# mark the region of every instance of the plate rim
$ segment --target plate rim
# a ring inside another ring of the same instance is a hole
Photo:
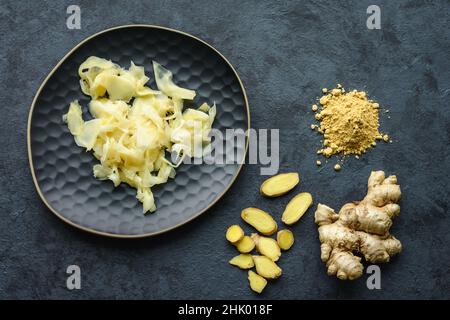
[[[244,164],[248,150],[250,129],[250,110],[247,95],[243,83],[234,67],[225,56],[218,51],[215,47],[203,40],[189,33],[175,29],[158,25],[146,24],[126,24],[105,29],[95,33],[85,38],[79,42],[63,56],[51,70],[41,83],[33,98],[28,116],[27,127],[27,147],[29,164],[33,182],[36,190],[43,203],[53,214],[66,223],[80,230],[93,234],[111,238],[131,239],[144,238],[150,237],[165,233],[180,227],[192,221],[207,211],[219,201],[226,193],[234,183]],[[37,181],[32,158],[31,139],[31,121],[36,101],[44,87],[50,78],[65,60],[83,44],[102,34],[119,29],[133,28],[139,27],[169,31],[189,37],[205,45],[210,48],[220,56],[232,70],[236,77],[243,93],[245,106],[247,114],[247,124],[246,141],[244,154],[237,170],[229,183],[220,195],[205,208],[197,212],[187,220],[170,227],[154,232],[133,235],[119,234],[95,230],[95,229],[83,226],[70,220],[64,216],[54,208],[49,203],[42,192]]]

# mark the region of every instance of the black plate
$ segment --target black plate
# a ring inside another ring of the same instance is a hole
[[[92,154],[77,147],[62,118],[72,100],[78,99],[83,107],[83,113],[86,118],[89,98],[83,95],[79,86],[78,67],[88,57],[93,55],[109,59],[123,66],[128,66],[131,60],[146,68],[146,72],[152,79],[151,61],[155,60],[173,72],[175,82],[184,87],[196,90],[195,106],[205,102],[217,104],[217,116],[213,127],[225,132],[227,128],[247,130],[249,126],[249,113],[247,100],[243,86],[237,74],[229,62],[216,50],[205,42],[185,33],[161,27],[145,25],[131,25],[118,27],[100,32],[83,41],[68,53],[49,74],[36,94],[30,112],[28,126],[28,150],[32,175],[39,195],[52,212],[69,224],[98,234],[116,237],[144,237],[164,232],[188,222],[208,209],[227,191],[240,171],[242,163],[226,164],[181,165],[177,170],[177,176],[166,184],[152,188],[158,209],[155,213],[143,216],[142,205],[135,197],[136,191],[123,183],[115,189],[110,181],[98,181],[93,177],[92,168],[97,161]],[[236,145],[237,151],[245,155],[248,143],[248,138]],[[149,84],[155,88],[153,78]]]

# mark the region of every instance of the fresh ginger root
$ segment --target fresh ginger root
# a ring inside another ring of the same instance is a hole
[[[241,218],[246,222],[252,226],[262,234],[267,236],[271,235],[277,231],[278,226],[274,219],[266,212],[260,209],[251,207],[244,209],[241,213]]]
[[[275,279],[281,276],[282,272],[282,269],[274,262],[269,258],[265,256],[262,256],[254,255],[253,258],[257,273],[261,276],[267,279]]]
[[[400,213],[400,207],[397,203],[402,195],[396,176],[392,175],[386,178],[384,171],[373,171],[368,180],[368,191],[366,196],[363,200],[345,204],[337,215],[333,209],[323,204],[319,204],[315,213],[315,221],[318,225],[319,236],[321,244],[321,258],[328,268],[328,275],[335,275],[342,280],[352,280],[362,276],[363,268],[360,257],[354,255],[355,252],[363,255],[366,261],[373,263],[389,262],[390,258],[401,251],[401,242],[390,234],[389,230],[392,225],[392,219]]]
[[[276,240],[273,239],[268,237],[261,236],[255,233],[254,232],[251,236],[251,237],[256,245],[256,247],[259,253],[269,258],[273,261],[278,261],[278,260],[281,255],[281,251],[279,246]]]
[[[284,173],[273,176],[268,179],[264,181],[260,188],[260,191],[263,196],[270,197],[277,197],[285,194],[294,188],[300,181],[299,174],[295,172],[289,173]]]
[[[244,232],[240,226],[238,225],[233,225],[229,227],[226,232],[226,239],[230,242],[234,244],[238,242],[244,238]]]
[[[313,203],[313,199],[311,194],[306,192],[302,192],[297,195],[289,201],[282,215],[282,220],[286,225],[291,225],[297,222],[305,213]]]
[[[253,271],[249,270],[248,273],[248,278],[250,286],[252,290],[258,293],[261,293],[267,284],[267,280],[263,277],[259,275]]]
[[[294,243],[294,237],[293,233],[289,230],[287,229],[283,229],[285,230],[280,230],[277,234],[277,242],[280,248],[281,249],[285,251],[290,249]]]
[[[237,256],[236,256],[229,261],[230,264],[238,267],[242,269],[249,269],[254,267],[254,264],[252,256],[249,254],[241,254]]]
[[[255,247],[255,243],[252,238],[248,236],[244,236],[243,238],[236,243],[235,244],[235,245],[237,249],[240,253],[248,253],[252,251]]]

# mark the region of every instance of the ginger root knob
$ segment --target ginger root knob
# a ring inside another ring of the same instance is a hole
[[[372,263],[390,262],[390,258],[401,252],[401,242],[389,233],[393,218],[399,214],[401,208],[397,203],[400,199],[401,193],[396,176],[390,176],[386,178],[384,171],[373,171],[368,180],[368,191],[366,196],[362,201],[348,203],[343,206],[338,214],[331,208],[322,204],[318,204],[315,214],[315,221],[318,226],[319,236],[321,244],[321,260],[326,263],[328,275],[334,275],[343,280],[352,280],[361,276],[363,272],[363,266],[360,258],[357,254],[364,256],[365,260]]]

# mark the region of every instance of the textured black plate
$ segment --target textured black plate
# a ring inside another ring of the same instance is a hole
[[[86,58],[93,55],[109,59],[127,68],[131,60],[146,68],[146,73],[152,78],[151,61],[157,61],[172,71],[177,84],[198,91],[194,102],[197,106],[202,102],[217,103],[217,116],[213,127],[225,132],[226,128],[249,129],[249,113],[247,99],[241,81],[232,66],[221,54],[208,44],[190,35],[166,28],[144,25],[133,25],[109,29],[94,35],[80,43],[62,59],[45,80],[36,94],[30,111],[28,127],[28,149],[31,169],[35,185],[40,196],[49,209],[66,222],[79,228],[99,234],[117,237],[144,237],[170,230],[187,222],[204,212],[225,193],[239,173],[242,163],[222,165],[182,165],[177,171],[177,176],[166,184],[152,188],[158,209],[155,213],[143,216],[142,205],[135,197],[135,190],[123,184],[115,189],[110,181],[98,181],[93,177],[92,168],[97,161],[92,155],[77,146],[62,119],[62,115],[67,112],[69,103],[77,98],[83,107],[84,118],[88,115],[87,108],[89,98],[83,95],[79,86],[78,67]],[[248,139],[234,146],[240,154],[246,154]],[[150,86],[156,87],[151,79]]]

